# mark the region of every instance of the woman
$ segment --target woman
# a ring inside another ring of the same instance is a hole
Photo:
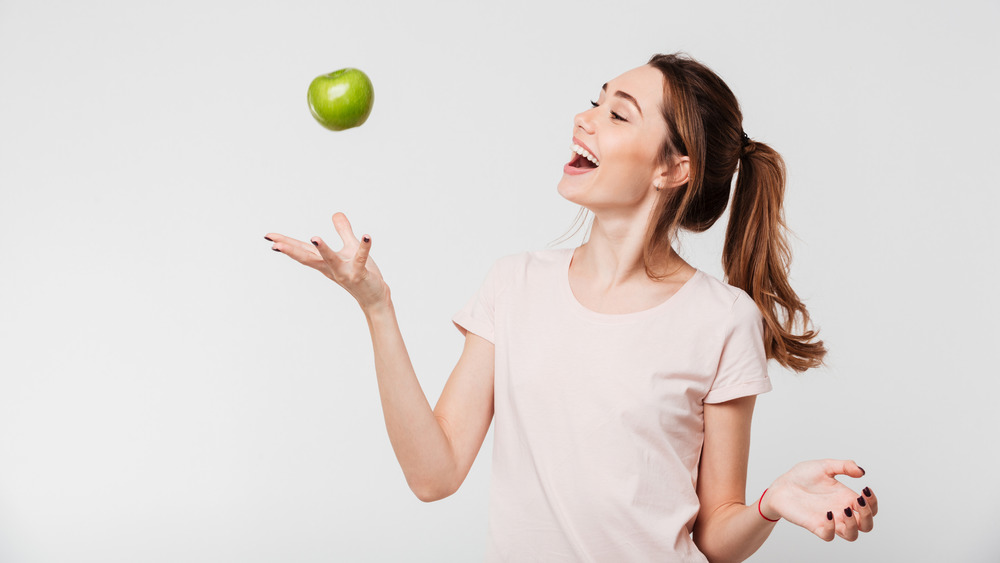
[[[316,236],[310,245],[273,233],[274,248],[332,278],[355,297],[366,314],[374,347],[376,373],[389,437],[411,489],[425,502],[453,494],[465,479],[496,412],[491,490],[489,560],[529,561],[743,561],[758,549],[782,517],[828,541],[838,535],[849,541],[872,528],[878,500],[867,486],[859,495],[835,479],[836,474],[860,478],[865,472],[851,460],[803,461],[776,479],[753,504],[744,501],[754,395],[771,390],[766,364],[770,358],[798,372],[820,365],[825,352],[814,331],[793,332],[810,321],[805,307],[787,283],[789,251],[783,232],[784,163],[774,149],[746,137],[737,100],[721,78],[699,63],[683,55],[655,55],[649,62],[606,83],[593,107],[575,116],[571,159],[558,186],[559,194],[595,213],[590,238],[578,248],[526,252],[497,259],[479,291],[452,320],[466,338],[462,354],[433,411],[422,393],[398,329],[388,286],[370,256],[371,238],[356,239],[347,218],[339,212],[332,219],[346,247],[336,252]],[[738,169],[723,258],[728,285],[687,264],[671,247],[678,230],[706,231],[723,213]]]

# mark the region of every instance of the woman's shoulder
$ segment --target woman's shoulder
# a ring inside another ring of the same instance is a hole
[[[741,317],[755,314],[759,314],[757,307],[750,295],[740,288],[729,284],[715,276],[699,269],[700,281],[698,294],[700,307],[712,308],[723,315],[736,315]]]
[[[552,266],[558,263],[562,260],[568,259],[568,255],[572,253],[574,249],[559,248],[561,249],[551,249],[529,250],[506,254],[496,259],[494,263],[494,267],[507,271],[526,271],[530,269],[539,267]]]
[[[571,253],[573,249],[545,249],[541,250],[530,250],[504,254],[494,260],[487,276],[499,290],[513,286],[530,285],[537,284],[542,277],[554,275],[561,260],[568,260],[567,253]]]

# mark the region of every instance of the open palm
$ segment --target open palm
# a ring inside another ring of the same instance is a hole
[[[317,270],[346,289],[364,309],[388,302],[390,294],[379,269],[369,254],[371,247],[371,238],[367,236],[361,242],[357,239],[347,218],[343,213],[337,212],[332,217],[333,224],[344,243],[342,250],[335,251],[319,237],[312,237],[311,244],[276,233],[268,233],[265,238],[273,242],[272,248],[287,255],[302,264]]]
[[[859,494],[836,479],[837,474],[858,478],[864,476],[864,470],[852,461],[827,459],[802,462],[777,479],[768,490],[760,508],[764,514],[776,514],[787,520],[808,530],[829,542],[837,535],[849,541],[854,541],[858,536],[858,532],[869,532],[873,527],[873,518],[877,512],[877,499],[868,486]]]

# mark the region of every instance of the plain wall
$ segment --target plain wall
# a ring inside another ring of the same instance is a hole
[[[428,399],[434,405],[462,349],[463,339],[449,319],[478,288],[493,261],[502,255],[542,248],[568,230],[579,208],[555,192],[569,150],[573,114],[589,107],[603,83],[660,52],[686,51],[720,73],[741,101],[747,134],[778,149],[789,165],[786,216],[795,237],[791,278],[829,349],[829,367],[795,377],[772,362],[773,391],[757,400],[747,493],[748,503],[797,460],[852,457],[869,472],[852,487],[872,486],[881,500],[874,531],[856,540],[827,543],[784,521],[751,561],[997,561],[995,510],[999,500],[996,390],[998,198],[995,165],[1000,149],[998,2],[727,2],[396,2],[69,2],[0,0],[0,562],[478,561],[485,551],[492,431],[461,490],[441,502],[423,504],[408,490],[384,429],[366,321],[351,295],[318,273],[272,250],[262,235],[275,231],[304,240],[316,234],[340,248],[330,215],[343,210],[359,235],[373,236],[372,256],[390,285],[407,348]],[[348,66],[364,69],[376,85],[375,110],[362,128],[332,134],[311,119],[304,96],[312,77]],[[683,255],[694,265],[718,277],[725,216],[708,233],[683,239]],[[580,245],[583,231],[559,247]]]

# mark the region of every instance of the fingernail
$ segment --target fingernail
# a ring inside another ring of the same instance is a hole
[[[857,500],[859,505],[859,506],[864,507],[866,506],[866,502],[864,498],[865,497],[859,496]]]
[[[268,238],[270,237],[264,236],[265,239],[269,241],[274,242],[273,239]]]
[[[833,520],[833,515],[832,511],[828,511],[827,514],[827,519],[829,520]]]
[[[862,471],[863,477],[865,473],[865,470],[859,466],[858,466],[859,468]]]
[[[311,240],[311,242],[314,246],[318,247],[318,242],[314,240]]]
[[[281,252],[280,250],[276,248],[273,248],[271,249],[277,252]]]
[[[370,238],[368,236],[364,236],[363,239],[364,242],[366,243],[370,242]]]
[[[850,507],[846,507],[844,511],[846,516],[848,517],[852,517],[853,516],[853,512],[851,508]]]
[[[869,487],[865,487],[863,490],[864,495],[868,497],[869,497],[873,494],[872,493]]]

